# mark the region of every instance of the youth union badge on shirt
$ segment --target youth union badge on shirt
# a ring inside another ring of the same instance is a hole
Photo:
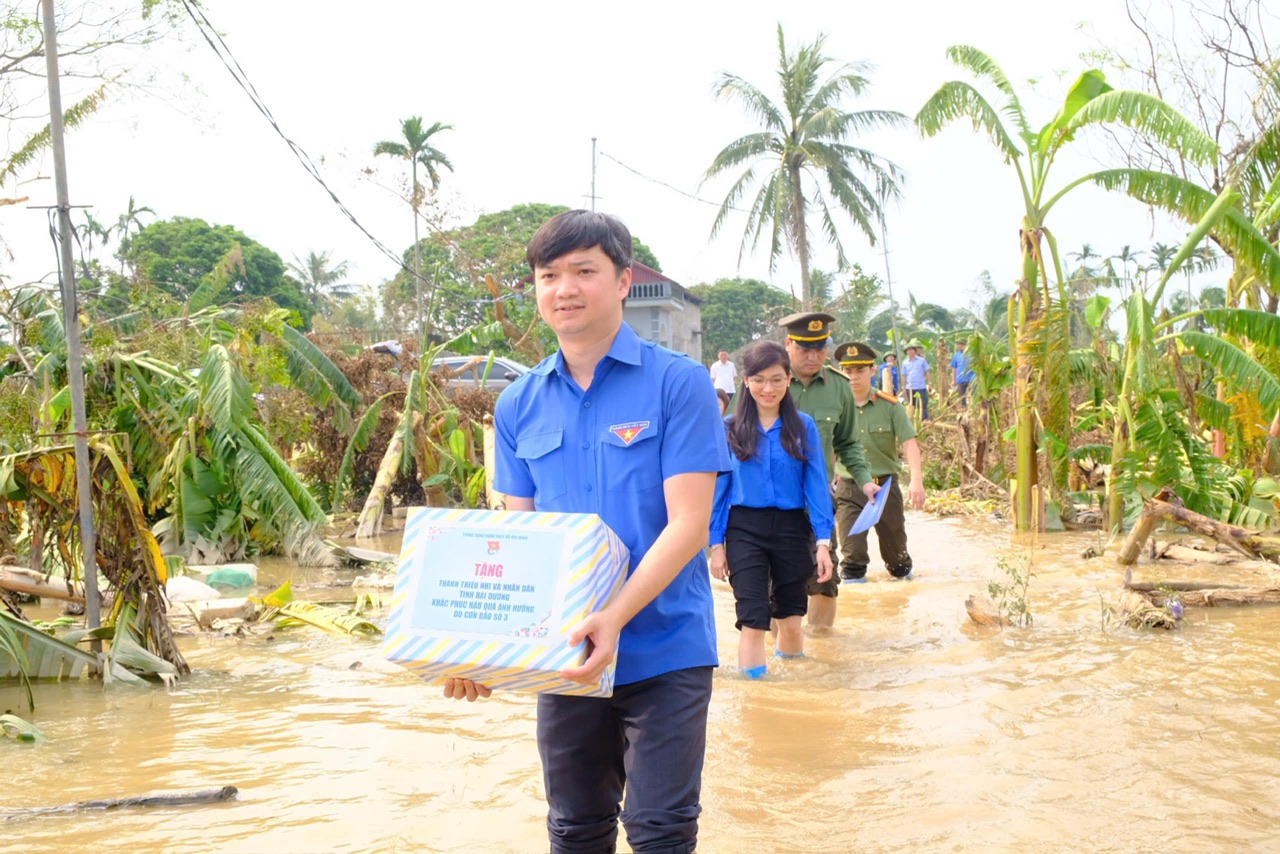
[[[613,425],[608,428],[609,432],[620,438],[627,447],[647,429],[651,426],[651,421],[637,421],[621,424]]]

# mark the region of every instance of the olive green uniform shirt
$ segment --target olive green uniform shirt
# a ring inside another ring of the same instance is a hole
[[[864,451],[870,473],[874,477],[901,476],[903,468],[899,455],[900,444],[916,437],[916,431],[911,419],[904,406],[895,399],[873,390],[867,402],[856,408],[859,437]],[[838,465],[837,472],[842,478],[849,475]]]
[[[790,390],[798,409],[812,417],[816,424],[823,443],[824,459],[829,477],[833,471],[839,471],[843,477],[851,477],[860,488],[872,479],[869,471],[858,432],[855,400],[847,378],[831,366],[824,365],[807,386],[793,375]],[[833,469],[833,454],[836,461]]]

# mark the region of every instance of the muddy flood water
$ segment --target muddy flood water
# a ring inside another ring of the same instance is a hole
[[[746,682],[729,665],[718,670],[711,710],[700,841],[702,852],[1093,851],[1280,851],[1280,609],[1190,609],[1180,631],[1134,631],[1105,620],[1105,605],[1115,603],[1121,575],[1110,560],[1079,558],[1097,535],[1055,535],[1029,546],[1011,546],[1008,530],[988,521],[910,515],[917,581],[893,584],[874,563],[871,583],[843,590],[835,630],[807,641],[811,659],[772,668],[764,683]],[[379,658],[377,642],[333,637],[305,628],[275,632],[275,639],[199,638],[183,642],[194,673],[168,692],[84,683],[38,686],[34,719],[50,739],[36,747],[0,739],[0,807],[42,807],[89,799],[235,785],[239,799],[214,806],[142,808],[0,820],[0,850],[30,852],[98,851],[233,852],[545,852],[544,806],[531,696],[507,695],[472,705],[451,701]],[[1029,598],[1034,627],[997,631],[970,624],[962,602],[1000,575],[998,557],[1029,554],[1034,571]],[[722,662],[735,662],[732,597],[727,585],[716,583]],[[262,585],[315,573],[267,563]],[[23,713],[18,690],[0,687],[0,707]]]

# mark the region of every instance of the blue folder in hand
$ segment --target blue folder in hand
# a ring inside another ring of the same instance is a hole
[[[867,503],[856,520],[850,532],[851,536],[865,532],[874,526],[881,517],[889,496],[889,488],[892,482],[892,476],[886,478],[879,491],[872,500]]]

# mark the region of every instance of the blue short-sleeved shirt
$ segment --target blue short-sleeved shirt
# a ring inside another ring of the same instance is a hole
[[[907,359],[902,366],[902,371],[907,389],[917,390],[927,388],[927,375],[930,367],[926,359],[922,357]]]
[[[690,358],[642,340],[624,323],[585,393],[572,378],[560,352],[545,359],[502,392],[495,409],[496,455],[495,489],[507,495],[533,498],[536,511],[598,514],[629,548],[633,572],[668,522],[663,483],[666,478],[687,472],[728,472],[730,463],[716,395],[703,367]],[[706,559],[700,551],[661,593],[623,628],[619,642],[615,684],[628,684],[676,670],[718,664],[711,589]]]
[[[806,460],[799,460],[791,456],[782,445],[782,421],[779,417],[767,431],[759,428],[755,455],[744,462],[731,456],[732,472],[718,479],[709,540],[712,545],[724,542],[731,506],[788,510],[807,510],[815,539],[831,539],[834,522],[830,490],[823,459],[821,438],[814,420],[802,411],[800,417],[804,427]]]
[[[971,367],[971,363],[966,351],[957,351],[952,355],[950,363],[951,368],[955,371],[955,381],[959,383],[971,383],[975,378],[975,373]]]

